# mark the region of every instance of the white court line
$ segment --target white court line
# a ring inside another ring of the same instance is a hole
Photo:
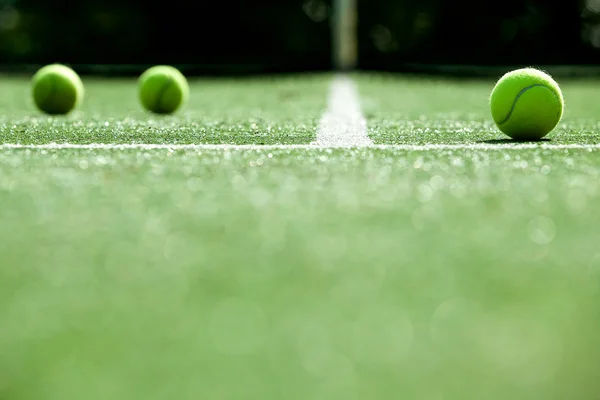
[[[311,144],[326,147],[353,147],[368,146],[373,144],[367,133],[366,121],[361,111],[358,92],[354,84],[350,78],[344,75],[337,75],[332,81],[330,88],[328,102],[328,108],[324,113],[320,121],[317,133],[316,141]]]
[[[43,150],[79,149],[98,150],[191,150],[195,151],[204,150],[254,150],[258,151],[281,150],[312,150],[327,151],[335,149],[374,149],[404,151],[461,150],[484,150],[488,151],[501,150],[546,149],[556,150],[573,149],[600,149],[600,144],[552,144],[552,142],[526,143],[468,143],[446,144],[426,144],[422,145],[404,144],[391,145],[385,144],[375,145],[367,135],[366,121],[360,109],[359,96],[355,85],[350,78],[344,75],[337,75],[332,81],[330,88],[328,102],[328,108],[323,115],[318,128],[316,141],[309,144],[285,145],[258,145],[250,144],[246,145],[224,144],[144,144],[140,143],[130,144],[104,144],[100,143],[88,144],[55,143],[41,144],[0,144],[0,150],[20,149]]]
[[[355,147],[350,147],[346,145],[329,145],[325,146],[313,144],[287,145],[240,145],[218,144],[90,144],[51,143],[47,144],[0,144],[0,150],[20,149],[43,150],[77,149],[100,150],[190,150],[292,150],[296,149],[307,150],[362,149],[373,149],[407,151],[452,150],[484,150],[488,151],[501,150],[546,149],[553,150],[576,149],[591,150],[600,149],[600,143],[596,144],[554,144],[543,142],[545,143],[485,143],[463,144],[436,144],[414,145],[409,144],[389,145],[384,144]]]

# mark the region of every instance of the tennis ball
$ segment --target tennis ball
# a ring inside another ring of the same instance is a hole
[[[43,67],[36,72],[32,78],[32,94],[34,102],[38,109],[48,114],[55,115],[66,114],[78,106],[82,102],[84,93],[84,87],[82,81],[75,71],[68,67],[60,64],[51,64]]]
[[[184,75],[179,70],[170,66],[160,65],[149,68],[141,74],[138,81],[139,97],[140,101],[145,109],[158,114],[169,114],[174,112],[181,106],[186,103],[189,95],[189,88],[188,83]]]
[[[548,73],[532,68],[522,68],[507,73],[500,78],[493,89],[490,98],[490,106],[493,119],[498,128],[511,138],[521,140],[535,140],[543,138],[557,126],[563,114],[564,102],[560,87]]]

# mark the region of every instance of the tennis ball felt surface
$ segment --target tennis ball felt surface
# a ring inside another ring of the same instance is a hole
[[[155,66],[150,68],[140,75],[138,83],[139,89],[139,98],[142,105],[145,109],[158,114],[169,114],[174,112],[187,102],[189,95],[189,86],[185,77],[180,71],[173,67],[169,66]]]
[[[48,114],[55,115],[67,114],[82,103],[84,92],[84,87],[80,78],[76,72],[70,68],[66,66],[58,64],[51,64],[43,67],[35,73],[32,79],[32,94],[34,102],[38,109]]]
[[[564,106],[564,100],[559,86],[549,74],[533,68],[524,68],[508,72],[499,79],[492,91],[490,98],[490,106],[493,119],[499,129],[505,134],[514,139],[521,140],[535,140],[543,138],[555,128],[562,117]]]

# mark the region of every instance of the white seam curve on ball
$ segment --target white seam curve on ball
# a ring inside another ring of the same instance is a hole
[[[556,96],[552,90],[547,86],[543,84],[534,84],[524,88],[516,95],[514,100],[508,113],[504,119],[500,123],[499,121],[498,125],[502,125],[508,122],[513,112],[520,97],[529,90],[535,87],[543,87],[549,90],[556,99]]]

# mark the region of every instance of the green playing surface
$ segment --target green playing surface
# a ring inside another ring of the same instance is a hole
[[[86,89],[84,102],[81,109],[67,117],[55,118],[44,116],[37,111],[30,97],[29,81],[25,78],[11,79],[0,79],[3,94],[0,98],[0,143],[41,144],[54,142],[83,144],[96,143],[156,143],[181,144],[200,143],[223,144],[306,144],[314,140],[322,109],[326,106],[329,77],[318,75],[309,75],[300,79],[289,77],[243,79],[222,79],[218,80],[196,79],[190,81],[190,100],[176,115],[160,116],[147,113],[143,111],[137,97],[137,82],[132,79],[123,80],[90,78],[82,78]]]
[[[597,377],[600,366],[600,249],[596,241],[600,216],[600,150],[595,146],[522,149],[488,142],[504,138],[491,125],[485,98],[494,82],[440,82],[355,75],[371,138],[380,144],[488,144],[488,148],[271,149],[114,149],[0,148],[0,400],[200,399],[335,399],[522,400],[596,399],[600,389]],[[325,104],[329,76],[308,76],[295,78],[197,81],[190,105],[181,115],[159,119],[139,111],[133,81],[88,84],[89,101],[81,112],[65,118],[45,118],[30,107],[24,80],[3,78],[0,87],[12,94],[0,100],[0,141],[11,144],[78,143],[167,143],[306,144],[312,142]],[[567,106],[564,122],[545,145],[594,143],[600,129],[592,94],[599,84],[564,83]]]
[[[374,142],[380,144],[446,144],[491,143],[509,141],[508,137],[499,132],[492,120],[489,108],[489,97],[495,81],[487,80],[401,78],[391,75],[364,74],[355,76],[360,88],[363,110],[369,121],[369,134]],[[600,142],[600,133],[598,129],[598,102],[593,100],[600,85],[600,80],[559,80],[565,99],[565,109],[563,119],[559,125],[546,139],[551,139],[554,144],[562,143],[593,144]]]

